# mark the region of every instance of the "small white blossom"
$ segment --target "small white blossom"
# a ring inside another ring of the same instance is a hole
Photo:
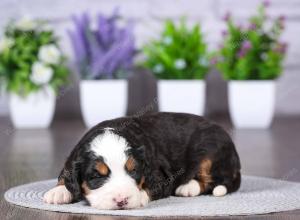
[[[9,49],[12,45],[13,47],[14,41],[12,38],[4,37],[0,40],[0,52],[5,51],[3,50]]]
[[[169,45],[172,44],[173,40],[172,37],[168,36],[167,36],[163,38],[163,42],[165,45]]]
[[[162,64],[158,64],[154,66],[153,71],[155,73],[159,73],[163,72],[164,68]]]
[[[60,50],[53,44],[48,44],[50,45],[45,45],[40,48],[38,55],[39,60],[45,63],[50,64],[58,64],[60,60],[61,54]]]
[[[262,53],[261,55],[261,59],[265,61],[266,59],[267,61],[268,55],[266,53]]]
[[[49,83],[52,78],[53,74],[53,69],[40,62],[35,62],[32,67],[32,71],[30,76],[30,80],[35,84],[37,85],[41,85]]]
[[[176,69],[179,69],[180,70],[185,68],[186,66],[186,61],[183,59],[176,59],[174,64]]]
[[[46,23],[42,25],[39,27],[40,32],[41,31],[48,32],[52,32],[53,30],[53,28],[50,24]]]
[[[198,63],[202,66],[208,66],[209,64],[208,59],[207,59],[204,57],[200,57],[198,62],[200,62]]]
[[[20,30],[25,31],[29,31],[33,30],[37,27],[37,23],[35,21],[28,17],[24,17],[22,18],[16,22],[15,27]]]

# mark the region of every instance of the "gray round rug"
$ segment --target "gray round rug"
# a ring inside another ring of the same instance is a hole
[[[73,213],[88,214],[115,215],[155,217],[165,216],[218,216],[262,214],[276,212],[300,209],[300,183],[296,183],[260,177],[243,176],[241,188],[238,192],[227,195],[223,197],[214,197],[208,195],[188,198],[174,197],[151,202],[147,207],[134,210],[99,210],[89,207],[85,202],[63,205],[51,205],[43,203],[42,198],[44,193],[51,188],[55,186],[57,180],[50,180],[32,183],[12,188],[5,193],[5,199],[10,203],[25,207],[52,211]]]

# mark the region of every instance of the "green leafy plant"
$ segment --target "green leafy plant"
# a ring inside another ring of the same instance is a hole
[[[32,92],[39,90],[48,85],[57,91],[59,87],[67,82],[68,74],[69,72],[65,65],[65,58],[62,54],[58,46],[58,40],[54,35],[53,31],[49,29],[46,22],[42,21],[36,21],[26,18],[21,19],[21,20],[9,23],[5,30],[4,35],[0,40],[0,72],[1,86],[4,86],[8,92],[15,93],[21,96],[25,96]]]
[[[210,64],[208,59],[207,46],[203,39],[203,37],[199,25],[195,25],[190,30],[187,26],[183,18],[177,27],[172,21],[168,20],[165,24],[164,30],[161,35],[160,39],[151,41],[150,43],[144,46],[143,51],[146,57],[143,66],[151,70],[157,78],[162,79],[203,79],[208,72]]]
[[[227,23],[228,31],[223,32],[224,37],[224,41],[216,55],[212,59],[213,62],[226,80],[269,80],[277,78],[282,73],[282,63],[286,53],[287,44],[280,41],[280,36],[284,28],[284,19],[283,15],[268,23],[265,10],[268,6],[270,2],[266,2],[259,6],[257,15],[250,18],[250,24],[246,28],[235,24],[229,13],[224,18]]]

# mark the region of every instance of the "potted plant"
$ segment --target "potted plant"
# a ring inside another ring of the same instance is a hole
[[[242,27],[234,23],[230,15],[228,13],[225,19],[227,23],[228,31],[224,32],[224,41],[218,52],[218,56],[213,59],[217,67],[225,79],[229,81],[229,107],[231,117],[235,127],[242,128],[268,128],[271,124],[274,113],[276,85],[276,80],[280,75],[282,71],[282,63],[285,56],[287,45],[279,40],[281,34],[284,26],[284,17],[280,16],[271,22],[267,23],[267,17],[265,11],[268,2],[259,6],[257,15],[250,18],[250,24],[246,27]]]
[[[47,128],[50,124],[54,115],[56,94],[59,87],[67,82],[68,70],[65,65],[65,59],[60,50],[58,44],[58,38],[55,37],[53,32],[49,27],[45,21],[35,21],[28,18],[23,18],[19,20],[9,23],[5,31],[4,35],[0,41],[0,70],[1,86],[5,87],[9,95],[9,100],[10,116],[14,126],[17,128]]]
[[[152,71],[158,79],[158,98],[160,111],[183,112],[204,115],[205,93],[206,85],[204,79],[209,70],[209,63],[206,43],[204,41],[199,25],[195,25],[191,28],[187,27],[186,23],[183,18],[179,25],[175,25],[172,21],[168,20],[165,24],[164,30],[158,40],[153,40],[143,48],[145,59],[144,66]]]
[[[118,22],[118,14],[117,12],[112,15],[107,17],[100,14],[97,17],[96,28],[91,28],[91,18],[85,13],[80,16],[74,16],[73,20],[75,27],[74,31],[69,31],[76,59],[76,65],[80,74],[81,79],[80,84],[80,100],[81,110],[86,127],[94,126],[101,121],[125,115],[127,104],[127,78],[132,68],[134,54],[135,52],[132,25],[128,24],[121,28]]]

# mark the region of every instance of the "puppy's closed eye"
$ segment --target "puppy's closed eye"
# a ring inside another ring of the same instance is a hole
[[[89,174],[89,179],[93,179],[100,178],[103,176],[97,172],[99,171],[96,171],[94,172],[90,175]]]

